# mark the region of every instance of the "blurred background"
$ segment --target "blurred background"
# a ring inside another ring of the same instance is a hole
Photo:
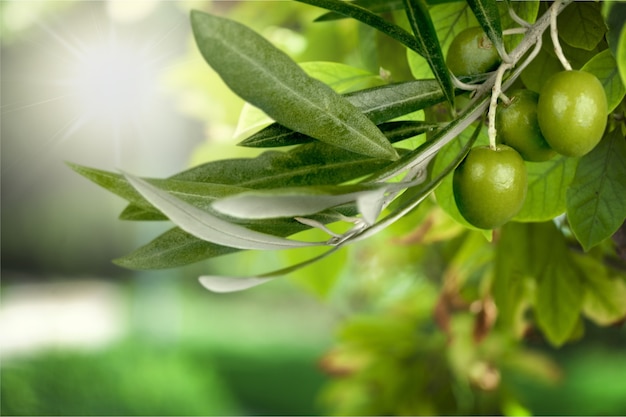
[[[243,103],[226,89],[194,49],[188,18],[191,7],[228,15],[239,8],[265,27],[290,16],[274,16],[236,2],[150,1],[4,1],[0,3],[2,26],[2,291],[1,296],[2,414],[51,415],[222,415],[320,413],[315,396],[324,379],[316,361],[331,342],[335,316],[314,297],[285,282],[243,294],[216,296],[202,289],[196,276],[236,263],[240,273],[255,273],[251,265],[265,267],[266,261],[238,256],[175,270],[141,272],[125,270],[110,263],[165,231],[165,224],[120,222],[117,217],[126,203],[76,174],[64,162],[71,162],[112,171],[123,169],[142,176],[165,177],[202,161],[226,157],[235,142],[233,135]]]
[[[202,162],[229,157],[256,155],[255,151],[235,147],[237,124],[244,104],[224,86],[195,50],[187,17],[192,8],[230,16],[253,27],[298,61],[339,61],[376,72],[377,63],[372,64],[358,51],[354,23],[311,24],[321,11],[308,6],[281,2],[115,1],[1,1],[2,272],[0,317],[1,415],[232,415],[403,414],[392,407],[367,408],[369,378],[384,383],[392,403],[402,396],[425,406],[407,406],[405,414],[446,412],[434,398],[431,375],[464,413],[551,414],[626,414],[626,359],[624,326],[606,329],[593,327],[586,333],[588,342],[557,351],[537,342],[531,355],[510,341],[493,339],[487,350],[461,344],[448,352],[445,335],[437,329],[431,313],[438,303],[438,286],[431,277],[441,275],[459,250],[458,229],[428,205],[387,233],[342,252],[293,276],[243,293],[218,295],[205,291],[196,280],[201,273],[250,274],[280,266],[293,255],[268,253],[231,255],[174,270],[128,271],[110,263],[165,231],[167,224],[122,222],[116,219],[126,203],[71,171],[66,161],[111,171],[122,170],[148,177],[165,177]],[[376,355],[393,358],[399,340],[412,352],[421,347],[415,370],[428,384],[405,378],[405,362],[386,363],[359,380],[341,380]],[[429,247],[397,243],[392,250],[380,250],[395,236],[405,235],[426,218],[435,223]],[[415,341],[405,333],[417,323],[423,338]],[[466,316],[455,323],[462,333],[472,327]],[[466,386],[449,376],[456,372],[469,375]],[[504,363],[501,375],[482,357]]]

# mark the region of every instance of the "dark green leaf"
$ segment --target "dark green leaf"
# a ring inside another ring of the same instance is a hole
[[[191,18],[194,35],[199,49],[205,59],[231,89],[246,101],[258,107],[273,119],[285,126],[320,140],[351,151],[379,158],[396,159],[397,153],[376,126],[351,104],[325,84],[309,76],[284,53],[249,28],[234,21],[192,10]]]
[[[407,82],[382,86],[347,94],[344,97],[355,106],[374,123],[378,124],[436,104],[445,101],[445,96],[436,80],[417,80]],[[240,143],[243,146],[260,146],[257,144],[278,144],[268,146],[281,146],[302,143],[306,136],[278,124],[274,123]]]
[[[404,7],[403,0],[355,0],[353,3],[370,11],[378,14],[387,12],[391,12],[396,10],[400,10]],[[314,20],[317,22],[328,21],[347,18],[346,15],[335,12],[328,12]]]
[[[351,180],[368,174],[374,170],[390,164],[388,160],[369,158],[319,142],[314,142],[297,147],[288,152],[268,151],[255,158],[244,158],[220,160],[203,164],[172,176],[170,180],[216,184],[232,185],[233,190],[258,189],[336,184]],[[125,220],[154,220],[154,214],[130,205],[120,216]],[[166,218],[159,216],[161,220]]]
[[[114,261],[118,265],[128,268],[141,270],[173,268],[240,251],[239,249],[219,245],[201,240],[177,227],[169,230],[148,243],[129,254]],[[310,227],[291,219],[273,219],[261,221],[245,221],[246,227],[264,233],[268,233],[283,237],[291,235],[310,228]],[[335,217],[324,215],[317,215],[310,217],[324,224],[336,221]],[[343,214],[351,215],[356,212],[347,210]]]
[[[604,88],[606,94],[608,106],[608,113],[612,112],[620,103],[623,99],[626,93],[626,89],[620,76],[616,60],[608,49],[597,54],[582,67],[581,70],[589,72],[595,75],[601,82]]]
[[[594,2],[585,2],[575,1],[563,10],[558,17],[558,24],[559,36],[563,41],[572,46],[588,50],[594,49],[602,39],[606,31],[606,26],[603,18],[601,14],[601,7],[600,3]]]
[[[125,268],[143,270],[173,268],[201,261],[206,259],[240,251],[239,249],[223,246],[201,240],[182,230],[176,227],[171,229],[145,245],[125,256],[114,260],[113,262]]]
[[[313,139],[305,135],[299,134],[279,125],[264,130],[242,142],[240,145],[251,147],[275,147],[288,146],[312,142]],[[427,132],[431,132],[439,127],[438,125],[421,121],[398,121],[396,122],[389,122],[378,125],[379,128],[391,143],[395,143]]]
[[[421,55],[426,51],[421,50],[421,46],[412,35],[400,27],[387,21],[381,17],[367,9],[354,3],[340,0],[297,0],[297,1],[326,9],[362,22],[377,29]]]
[[[417,41],[421,44],[422,55],[427,61],[432,71],[439,83],[446,96],[448,102],[454,105],[454,88],[438,38],[436,30],[434,26],[427,6],[423,0],[403,0],[407,17]]]
[[[606,37],[609,48],[616,60],[620,55],[619,51],[620,45],[620,39],[625,39],[622,42],[626,41],[626,3],[618,1],[605,1],[602,6],[603,7],[602,11],[607,27],[607,32]],[[626,50],[626,44],[622,44],[621,48]],[[622,82],[626,83],[626,77],[624,77]],[[617,61],[619,62],[624,63],[624,61]]]
[[[532,222],[548,221],[565,212],[566,208],[566,192],[569,185],[574,177],[578,161],[577,159],[558,156],[544,162],[538,162],[526,163],[528,178],[528,189],[526,198],[523,206],[520,212],[514,217],[513,221]]]
[[[502,27],[499,10],[497,6],[496,0],[466,0],[472,10],[480,25],[489,38],[500,55],[501,56],[505,56],[506,52],[504,48],[502,33]]]
[[[221,160],[207,163],[182,172],[171,177],[176,180],[206,182],[226,184],[257,189],[312,185],[325,185],[341,183],[361,176],[369,172],[376,167],[386,166],[390,163],[384,160],[369,158],[353,153],[345,151],[320,143],[314,142],[297,147],[287,152],[267,151],[255,158],[245,158]]]
[[[446,53],[452,40],[462,31],[467,28],[477,25],[476,19],[468,5],[464,0],[452,3],[439,5],[431,7],[430,12],[433,23],[437,30],[439,42],[444,54]],[[417,79],[429,78],[434,76],[426,60],[421,56],[410,51],[409,50],[408,59],[412,75]]]
[[[392,12],[398,10],[402,10],[404,7],[403,0],[356,0],[352,2],[375,13],[381,13]],[[334,12],[329,12],[315,19],[316,22],[336,20],[346,18],[348,16]],[[457,2],[460,0],[427,0],[426,4],[433,5],[445,3]]]
[[[626,217],[626,141],[619,127],[604,137],[595,149],[581,158],[573,181],[567,192],[567,213],[571,228],[584,249],[588,250],[613,234],[621,225]]]

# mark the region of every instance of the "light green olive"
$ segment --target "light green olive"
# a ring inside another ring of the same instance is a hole
[[[463,217],[473,226],[484,229],[492,229],[500,226],[507,222],[519,212],[524,202],[527,190],[527,173],[524,161],[517,151],[507,145],[498,145],[495,150],[487,146],[474,147],[455,171],[453,175],[453,191],[456,204]]]
[[[509,94],[510,103],[499,105],[496,114],[496,125],[499,142],[512,147],[519,152],[523,159],[533,162],[546,161],[557,154],[548,144],[544,138],[539,127],[537,116],[537,112],[538,94],[530,90],[523,89],[514,91]]]
[[[583,71],[571,70],[557,73],[548,79],[542,88],[539,98],[537,110],[539,126],[547,143],[558,153],[568,156],[577,157],[587,154],[598,144],[602,137],[607,124],[608,105],[603,86],[593,74]]]

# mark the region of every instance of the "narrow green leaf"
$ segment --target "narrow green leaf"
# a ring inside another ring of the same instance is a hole
[[[352,2],[348,2],[339,0],[295,0],[297,1],[326,9],[362,22],[384,33],[390,37],[398,41],[410,49],[421,55],[426,51],[421,50],[421,46],[412,35],[399,26],[389,22],[376,14],[367,9]]]
[[[444,101],[445,97],[437,81],[432,80],[418,80],[382,86],[347,94],[343,96],[355,106],[374,123],[378,124],[425,108]],[[296,132],[277,123],[274,123],[240,143],[243,146],[258,146],[259,143],[264,144],[276,143],[280,146],[302,143],[306,136]]]
[[[500,19],[500,15],[496,0],[466,0],[472,11],[486,34],[502,58],[506,53],[504,46],[502,32],[502,25]]]
[[[298,144],[309,143],[315,139],[309,137],[290,130],[279,125],[275,125],[275,127],[266,129],[240,143],[240,145],[250,147],[276,147],[298,145]],[[422,121],[398,121],[382,123],[378,127],[392,144],[403,140],[436,130],[440,125],[435,124]]]
[[[593,74],[599,79],[603,86],[606,94],[609,113],[613,111],[621,102],[626,94],[626,88],[620,76],[618,66],[616,61],[610,50],[606,49],[596,55],[583,66],[581,70],[589,72]]]
[[[246,26],[231,20],[192,10],[191,18],[193,32],[199,49],[205,59],[231,89],[246,101],[258,107],[273,119],[285,126],[320,140],[357,153],[392,160],[398,157],[396,152],[376,126],[350,103],[322,82],[310,77],[284,53]]]
[[[290,240],[252,230],[226,221],[183,201],[160,189],[151,185],[147,182],[136,177],[126,174],[125,176],[129,183],[174,223],[183,230],[201,239],[221,245],[242,249],[270,250],[275,249],[284,249],[307,246],[316,246],[324,243],[303,242]]]
[[[151,179],[150,183],[180,199],[202,209],[208,209],[214,201],[220,198],[241,193],[250,189],[232,185],[214,184],[206,182],[183,181],[172,179],[163,180]],[[151,204],[138,192],[134,189],[122,175],[101,170],[86,167],[74,164],[67,164],[73,169],[80,174],[113,193],[128,201],[137,209],[149,216],[151,220],[164,218],[156,208]]]
[[[114,260],[115,263],[126,268],[143,270],[173,268],[232,253],[240,251],[239,249],[204,241],[176,227],[171,229],[127,255]],[[260,221],[252,221],[248,220],[241,223],[248,228],[260,232],[282,237],[286,237],[310,228],[311,227],[292,219],[271,219]],[[308,217],[323,224],[328,224],[338,220],[337,216],[329,214],[321,214]],[[356,210],[352,208],[341,209],[343,215],[351,216],[355,214]]]
[[[601,12],[601,7],[600,3],[594,2],[585,2],[575,1],[563,10],[558,17],[558,22],[559,36],[563,41],[572,46],[590,51],[594,49],[602,39],[607,30]]]
[[[610,236],[619,228],[626,218],[626,146],[626,141],[619,127],[604,136],[595,149],[581,158],[573,181],[567,192],[567,214],[570,225],[576,237],[586,251]]]
[[[528,179],[528,189],[525,201],[519,213],[514,217],[513,221],[528,222],[540,222],[550,220],[564,213],[566,209],[566,193],[569,185],[572,181],[574,177],[578,163],[577,159],[558,156],[544,162],[536,162],[526,163]]]
[[[310,185],[328,185],[344,182],[361,176],[370,171],[372,167],[389,165],[389,161],[365,157],[361,155],[341,150],[323,143],[315,142],[300,146],[286,152],[268,151],[254,158],[243,158],[222,160],[206,163],[170,177],[177,180],[219,183],[257,189],[287,187]]]
[[[404,8],[403,0],[355,0],[353,3],[358,6],[365,8],[372,12],[377,14],[395,11],[396,10],[400,10]],[[315,19],[316,22],[330,21],[347,18],[349,16],[335,12],[329,12]]]
[[[366,157],[339,149],[333,146],[319,142],[312,142],[286,152],[268,151],[255,158],[241,158],[221,160],[206,163],[174,175],[169,180],[215,184],[214,188],[221,184],[231,186],[232,191],[229,195],[249,189],[261,189],[335,184],[345,182],[368,174],[373,170],[389,165],[390,161]],[[120,218],[126,220],[164,220],[164,216],[154,218],[154,212],[139,209],[131,205],[125,209]],[[132,189],[133,195],[139,195]],[[168,185],[163,183],[158,185]]]
[[[178,267],[201,261],[210,258],[224,255],[240,251],[240,249],[220,245],[202,240],[188,233],[177,227],[175,227],[157,237],[147,244],[124,256],[116,259],[113,262],[118,265],[126,268],[140,270],[152,270]]]
[[[367,9],[374,13],[381,13],[392,12],[398,10],[402,10],[404,6],[403,0],[356,0],[352,2],[359,6]],[[316,22],[329,21],[347,18],[348,16],[334,12],[329,12],[315,19]],[[429,5],[434,5],[446,3],[458,2],[460,0],[428,0],[425,2]]]
[[[452,40],[462,31],[467,28],[477,25],[476,19],[467,3],[463,1],[458,1],[453,3],[437,5],[430,8],[431,18],[435,27],[437,28],[439,43],[444,54],[446,53]],[[427,61],[421,56],[408,50],[407,55],[412,75],[417,79],[429,78],[434,76]]]
[[[454,88],[439,41],[436,30],[434,26],[427,6],[423,0],[403,0],[407,17],[417,41],[421,44],[422,55],[427,61],[432,71],[439,83],[449,103],[454,106]]]

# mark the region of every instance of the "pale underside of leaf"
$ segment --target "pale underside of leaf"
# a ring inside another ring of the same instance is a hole
[[[254,231],[226,221],[183,201],[137,177],[125,173],[126,180],[152,204],[161,211],[175,224],[187,232],[203,240],[234,248],[262,250],[285,249],[298,247],[324,245],[320,243],[295,241]]]
[[[226,276],[206,275],[199,277],[199,281],[203,287],[210,291],[218,293],[225,293],[241,291],[269,282],[278,277],[294,272],[320,260],[340,249],[339,245],[317,256],[291,266],[266,273],[261,275],[248,277],[238,277]]]

